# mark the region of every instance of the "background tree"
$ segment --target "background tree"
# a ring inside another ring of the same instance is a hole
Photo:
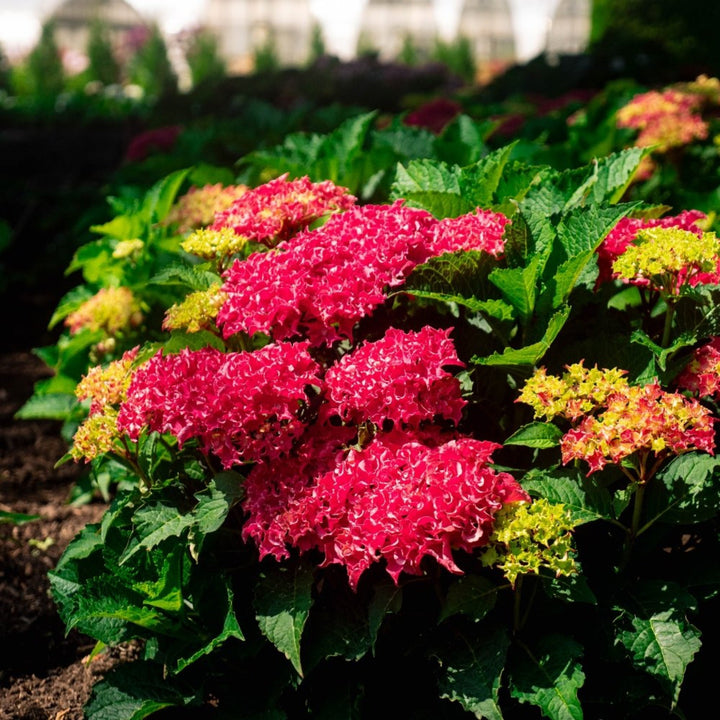
[[[308,59],[308,65],[312,65],[320,58],[326,54],[326,49],[325,42],[321,26],[317,23],[314,23],[311,32],[310,45]]]
[[[410,66],[416,66],[419,62],[419,54],[413,38],[411,34],[407,33],[403,39],[403,43],[398,56],[398,61],[403,64]]]
[[[128,71],[130,81],[138,85],[144,89],[146,96],[157,98],[177,93],[177,77],[168,57],[167,46],[158,26],[153,24],[150,29],[147,39],[130,61]]]
[[[280,64],[274,35],[270,32],[263,43],[255,48],[253,55],[253,66],[256,73],[273,72],[279,69]]]
[[[186,53],[186,58],[190,72],[193,87],[219,80],[225,76],[227,71],[226,65],[219,52],[217,36],[210,30],[203,28],[192,34]]]
[[[88,64],[87,75],[88,80],[100,82],[105,85],[118,83],[121,78],[121,69],[114,53],[111,39],[107,25],[103,21],[96,19],[91,23],[87,47]]]
[[[60,51],[55,39],[55,24],[48,20],[42,27],[40,38],[35,46],[28,56],[25,64],[27,89],[32,94],[43,96],[49,96],[56,95],[63,91],[65,84],[65,76]]]

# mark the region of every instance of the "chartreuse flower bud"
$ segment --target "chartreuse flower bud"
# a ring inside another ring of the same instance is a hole
[[[107,406],[102,411],[87,418],[79,427],[74,436],[70,454],[75,461],[83,459],[90,461],[101,455],[112,451],[115,441],[120,437],[120,432],[117,427],[118,410]]]
[[[167,310],[163,324],[165,330],[183,329],[190,333],[196,332],[210,327],[214,324],[218,313],[227,296],[221,289],[220,284],[216,284],[207,290],[190,293],[181,303],[173,305]]]
[[[657,227],[640,230],[634,244],[628,246],[624,253],[617,258],[613,264],[613,270],[617,277],[632,283],[644,282],[657,290],[676,295],[684,283],[692,283],[692,278],[699,273],[711,273],[716,270],[720,256],[720,241],[714,232],[706,232],[701,235],[678,228],[668,228]]]
[[[194,231],[182,244],[182,248],[187,252],[206,260],[215,261],[221,261],[242,251],[248,241],[247,237],[237,234],[231,227],[223,227],[219,229],[210,229],[204,228]]]
[[[531,573],[537,574],[543,569],[550,570],[556,577],[572,575],[577,572],[571,531],[575,525],[570,513],[562,504],[554,504],[545,499],[539,499],[529,503],[508,503],[499,510],[495,517],[495,525],[488,546],[481,556],[482,565],[498,567],[514,587],[519,575]]]
[[[116,259],[129,259],[133,261],[137,260],[144,247],[144,242],[138,238],[119,241],[113,250],[112,257]]]
[[[581,362],[566,366],[566,372],[560,377],[547,374],[545,368],[539,368],[526,382],[517,401],[528,404],[534,409],[535,417],[544,417],[550,420],[558,416],[574,420],[602,406],[609,396],[628,387],[628,382],[625,377],[626,371],[615,368],[610,369],[586,368]]]

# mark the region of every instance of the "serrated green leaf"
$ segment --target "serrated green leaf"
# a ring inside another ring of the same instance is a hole
[[[460,169],[456,166],[450,166],[445,163],[426,159],[412,160],[407,165],[397,164],[395,175],[391,190],[391,200],[405,198],[414,193],[427,193],[450,194],[460,197],[461,193],[459,178]]]
[[[193,291],[201,291],[209,289],[214,284],[218,284],[221,280],[219,276],[207,269],[203,267],[175,263],[164,267],[157,273],[151,277],[148,283],[161,286],[180,285],[185,287]]]
[[[466,575],[459,578],[450,586],[439,616],[439,623],[456,614],[463,614],[469,617],[475,622],[482,620],[494,607],[496,602],[498,587],[486,578],[475,575]]]
[[[641,330],[634,330],[629,341],[633,343],[641,345],[649,349],[653,354],[659,368],[664,372],[667,368],[667,363],[669,359],[681,349],[692,346],[697,342],[697,338],[690,334],[684,334],[675,339],[669,347],[665,348],[658,345]]]
[[[549,349],[555,339],[562,329],[570,313],[570,306],[563,307],[551,317],[542,339],[536,343],[517,349],[509,347],[502,352],[485,357],[474,356],[470,361],[475,364],[502,367],[512,369],[522,366],[531,366],[536,365]]]
[[[541,270],[539,258],[533,257],[525,268],[496,268],[489,275],[490,282],[498,288],[504,300],[513,307],[520,322],[524,325],[532,315],[535,306],[535,302]]]
[[[295,567],[279,566],[267,569],[262,575],[255,587],[254,606],[259,627],[264,636],[282,653],[288,658],[299,675],[303,675],[300,653],[300,643],[304,627],[309,615],[312,601],[313,570],[303,563],[298,563]]]
[[[389,581],[376,584],[373,595],[368,607],[368,625],[371,642],[371,647],[374,652],[379,631],[386,616],[391,613],[398,612],[402,603],[402,589],[393,582]]]
[[[662,522],[685,524],[703,522],[717,516],[720,511],[720,458],[701,452],[689,452],[675,457],[669,464],[658,473],[657,480],[649,486],[645,498],[646,515]]]
[[[575,641],[565,635],[549,635],[542,637],[535,647],[524,646],[512,668],[510,683],[510,695],[523,703],[529,703],[539,708],[544,716],[552,720],[582,720],[583,712],[577,693],[584,683],[585,676],[579,661],[584,649]]]
[[[124,564],[141,550],[150,550],[169,537],[181,537],[196,520],[191,513],[180,514],[177,507],[173,505],[166,505],[159,502],[153,502],[138,508],[133,517],[136,534],[136,542],[120,557],[119,564]]]
[[[79,285],[71,290],[63,296],[55,310],[48,325],[48,329],[52,329],[59,321],[63,319],[76,310],[95,293],[90,288],[84,285]]]
[[[562,503],[570,513],[575,524],[580,524],[615,517],[612,508],[612,499],[608,490],[599,485],[594,477],[586,477],[579,469],[569,468],[560,468],[555,470],[537,469],[530,470],[521,480],[522,487],[534,497],[544,498],[553,503]]]
[[[473,209],[477,207],[486,208],[492,205],[496,198],[496,192],[514,146],[514,142],[496,150],[479,160],[474,164],[461,169],[459,179],[461,196],[468,201]]]
[[[677,703],[686,669],[701,646],[699,630],[690,624],[673,608],[646,617],[630,616],[632,629],[618,631],[617,640],[629,651],[635,666],[658,679],[670,695],[672,708]]]
[[[135,661],[117,667],[109,672],[94,686],[90,700],[84,709],[86,720],[142,720],[164,708],[175,707],[185,707],[200,703],[193,692],[185,692],[177,685],[163,676],[162,665],[145,661]]]
[[[519,445],[534,448],[545,449],[557,446],[563,434],[559,428],[551,423],[543,422],[534,422],[523,426],[504,441],[503,445]]]
[[[453,193],[432,191],[418,191],[414,192],[408,192],[404,197],[408,206],[426,210],[432,214],[436,219],[454,218],[472,211],[474,207],[469,201],[462,197]]]
[[[186,168],[173,172],[155,183],[146,194],[142,202],[140,213],[145,220],[151,224],[158,223],[165,219],[173,204],[180,188],[190,172],[191,168]]]
[[[453,642],[440,649],[434,655],[439,664],[438,688],[441,697],[458,703],[478,718],[488,720],[503,720],[499,699],[500,684],[510,640],[504,628],[497,627],[470,634],[454,634]]]
[[[465,114],[461,113],[445,126],[440,136],[434,139],[434,154],[442,161],[461,166],[466,166],[476,162],[487,153],[487,147],[485,141],[497,126],[498,122],[487,120],[476,120]],[[425,152],[424,157],[431,157],[433,153]]]
[[[111,220],[105,223],[97,225],[93,225],[89,228],[92,232],[111,237],[118,240],[126,240],[138,238],[143,233],[145,224],[140,216],[136,214],[123,214],[115,217]]]
[[[234,594],[229,584],[227,584],[227,607],[222,628],[219,633],[200,649],[187,658],[182,658],[177,661],[174,672],[179,673],[202,657],[206,656],[225,643],[228,639],[233,638],[242,641],[246,640],[238,622],[234,608]]]
[[[51,394],[35,395],[31,396],[14,415],[15,419],[29,420],[34,419],[61,420],[66,420],[72,416],[73,412],[78,406],[78,401],[74,394],[64,393],[49,393]]]
[[[612,204],[619,202],[630,185],[643,158],[650,154],[650,149],[645,147],[631,147],[604,157],[598,161],[593,177],[591,196],[593,201],[599,204],[605,202]]]
[[[541,578],[546,594],[550,597],[559,599],[566,602],[577,602],[594,605],[598,604],[597,598],[590,587],[586,578],[582,574],[578,573],[567,576],[550,576],[542,575]]]

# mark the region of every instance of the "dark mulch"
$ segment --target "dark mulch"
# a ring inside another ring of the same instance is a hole
[[[93,640],[74,631],[67,634],[50,596],[47,574],[72,538],[87,524],[99,520],[105,508],[101,502],[75,507],[68,504],[69,494],[81,468],[70,463],[54,468],[55,463],[67,451],[57,422],[16,421],[12,416],[32,392],[33,383],[50,373],[41,361],[28,352],[17,351],[0,355],[0,510],[41,516],[36,520],[20,525],[0,523],[0,717],[10,720],[80,720],[92,686],[123,654],[122,648],[100,655],[90,663],[85,660],[95,645]]]

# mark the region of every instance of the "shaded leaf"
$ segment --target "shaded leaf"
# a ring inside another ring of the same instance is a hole
[[[583,653],[583,647],[567,636],[559,635],[549,635],[542,637],[535,647],[523,646],[511,672],[510,687],[510,694],[522,703],[528,703],[537,706],[544,716],[552,720],[582,720],[583,715],[582,707],[578,698],[578,691],[584,683],[585,676],[579,661]]]
[[[439,619],[440,622],[458,613],[466,615],[476,622],[482,619],[492,610],[496,603],[498,587],[486,578],[476,575],[466,575],[457,579],[450,587],[442,607]]]

